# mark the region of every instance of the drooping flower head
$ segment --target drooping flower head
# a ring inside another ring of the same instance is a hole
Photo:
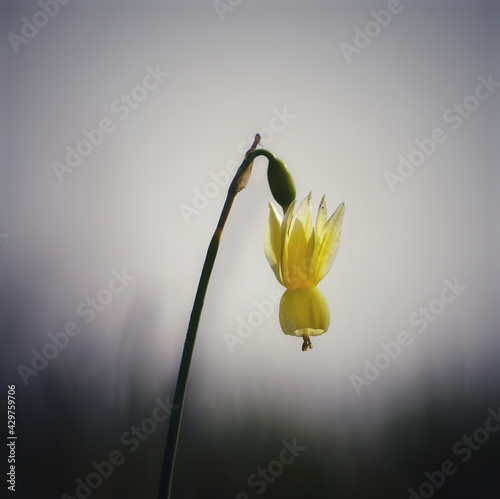
[[[340,205],[332,216],[328,219],[325,197],[321,200],[315,225],[313,224],[311,203],[312,197],[311,192],[301,203],[295,213],[296,200],[290,205],[282,219],[270,202],[268,225],[266,229],[264,248],[266,256],[279,282],[287,288],[280,302],[280,323],[284,334],[303,337],[302,351],[313,347],[309,337],[324,334],[328,330],[330,316],[328,305],[324,296],[316,286],[328,273],[336,256],[340,242],[342,224],[345,208],[344,202]]]

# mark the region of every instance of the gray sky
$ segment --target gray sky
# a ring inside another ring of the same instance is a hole
[[[314,211],[325,194],[330,214],[342,202],[347,203],[342,241],[335,265],[319,286],[328,300],[332,317],[329,333],[313,340],[314,350],[302,354],[300,340],[281,333],[276,303],[267,317],[258,308],[280,288],[264,256],[263,240],[270,194],[265,178],[266,160],[256,160],[248,187],[237,197],[224,233],[202,315],[191,375],[193,407],[203,403],[209,417],[218,415],[217,402],[229,398],[242,405],[274,401],[283,412],[290,404],[305,417],[319,421],[345,410],[360,413],[395,394],[411,390],[431,372],[435,388],[445,391],[459,371],[464,389],[494,375],[493,360],[498,354],[498,158],[500,71],[498,55],[499,11],[494,1],[399,2],[282,2],[244,1],[217,12],[213,2],[70,2],[45,17],[38,3],[9,1],[1,7],[1,78],[0,271],[5,307],[6,378],[24,389],[18,366],[32,363],[32,349],[40,350],[72,320],[83,330],[29,384],[34,392],[49,381],[48,373],[85,383],[112,398],[128,391],[115,366],[139,364],[139,377],[155,389],[175,377],[202,262],[225,198],[229,176],[259,130],[263,146],[285,161],[294,177],[299,201],[312,191]],[[367,359],[372,362],[403,330],[408,343],[375,380],[356,389],[353,376],[363,377]],[[120,292],[99,295],[107,304],[94,317],[79,305],[108,287],[113,271],[131,276]],[[234,335],[252,319],[256,325],[232,350],[224,341],[225,332]],[[108,382],[99,385],[92,375],[96,368],[105,371]],[[9,322],[7,310],[22,310],[20,322]],[[392,413],[389,403],[380,412]]]

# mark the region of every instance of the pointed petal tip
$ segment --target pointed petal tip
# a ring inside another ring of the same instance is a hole
[[[318,212],[322,210],[323,207],[326,214],[326,195],[323,195],[319,204]]]
[[[341,202],[343,203],[340,203],[335,211],[335,213],[337,213],[339,215],[343,214],[345,211],[345,202]]]
[[[328,221],[337,225],[339,224],[341,225],[342,224],[345,212],[345,204],[343,201],[337,208]]]
[[[295,199],[289,206],[287,210],[286,211],[285,215],[289,213],[289,212],[293,213],[294,212],[297,201]]]

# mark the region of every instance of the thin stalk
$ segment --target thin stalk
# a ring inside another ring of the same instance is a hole
[[[173,410],[171,414],[167,436],[161,473],[158,499],[170,499],[175,459],[189,372],[195,341],[206,292],[217,253],[223,229],[233,203],[236,194],[245,187],[251,172],[252,163],[255,156],[249,156],[257,148],[261,137],[257,134],[251,147],[248,151],[229,188],[227,196],[219,221],[208,248],[190,318],[180,365],[173,403]]]

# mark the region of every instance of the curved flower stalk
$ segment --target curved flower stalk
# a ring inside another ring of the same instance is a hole
[[[296,201],[291,202],[282,219],[270,202],[268,223],[266,229],[264,246],[265,254],[278,281],[287,288],[280,302],[280,324],[284,334],[303,337],[302,351],[306,351],[313,346],[309,337],[320,335],[328,331],[330,316],[327,302],[321,291],[316,287],[329,271],[334,261],[340,243],[345,204],[340,204],[333,215],[328,220],[325,196],[321,200],[315,225],[313,225],[311,204],[312,194],[310,193],[301,203],[294,214]]]
[[[268,169],[267,173],[270,190],[275,200],[282,206],[284,211],[295,199],[295,187],[293,179],[285,164],[266,149],[256,149],[260,141],[260,135],[257,134],[251,147],[247,152],[229,187],[226,199],[216,228],[209,245],[199,282],[189,322],[176,385],[173,404],[174,410],[171,414],[163,460],[158,495],[159,499],[170,498],[176,452],[191,361],[205,296],[216,257],[223,230],[234,200],[237,194],[246,187],[249,178],[252,170],[252,163],[257,156],[265,156],[268,160]]]

